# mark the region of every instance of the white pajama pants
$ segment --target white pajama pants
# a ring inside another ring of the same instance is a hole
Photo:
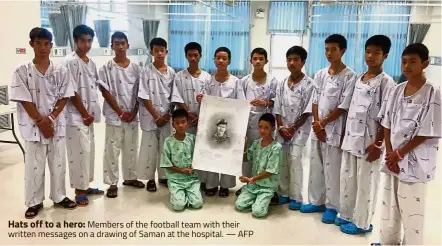
[[[289,145],[283,145],[283,162],[281,166],[280,173],[280,180],[279,192],[281,196],[289,197],[291,200],[295,200],[299,202],[303,201],[302,193],[303,185],[303,172],[302,157],[304,146],[295,145],[294,143]]]
[[[207,181],[207,171],[197,170],[195,171],[197,172],[200,182],[202,183],[206,183]],[[197,127],[195,126],[190,126],[189,128],[188,126],[187,132],[195,135],[196,137],[197,131]]]
[[[399,244],[403,238],[402,245],[419,245],[423,244],[424,228],[425,198],[426,200],[426,183],[410,183],[401,181],[396,177],[385,173],[385,181],[384,194],[382,200],[382,205],[380,233],[380,244],[391,245]],[[404,226],[404,237],[401,236],[401,227]]]
[[[69,166],[70,182],[71,188],[82,190],[87,190],[89,187],[89,183],[94,180],[95,145],[94,136],[94,129],[93,124],[89,126],[81,125],[83,126],[67,126],[66,131],[66,143],[67,155]]]
[[[39,204],[43,202],[45,197],[45,168],[47,162],[50,173],[50,198],[53,202],[58,203],[62,201],[66,196],[65,180],[66,168],[66,143],[64,137],[55,137],[49,140],[49,144],[43,144],[39,142],[33,142],[25,141],[25,203],[28,208]]]
[[[121,126],[106,125],[106,133],[103,168],[103,175],[104,183],[110,185],[117,185],[119,181],[119,167],[120,153],[122,150],[122,164],[123,180],[133,180],[137,179],[137,173],[138,129],[138,125],[129,123],[122,123]]]
[[[166,124],[166,125],[162,127],[152,131],[142,131],[141,149],[139,155],[139,168],[138,170],[139,178],[145,180],[154,180],[156,170],[158,173],[158,179],[166,179],[166,177],[164,169],[159,167],[161,157],[163,150],[164,143],[166,138],[172,135],[172,128],[170,124]]]
[[[367,230],[370,226],[375,210],[377,198],[377,192],[379,184],[379,178],[380,174],[379,169],[382,158],[370,163],[366,161],[365,157],[361,158],[355,156],[348,152],[343,152],[342,159],[340,189],[340,218],[353,222],[357,227]]]
[[[309,194],[309,202],[314,205],[326,205],[326,208],[335,209],[339,212],[340,205],[339,204],[340,194],[339,196],[340,188],[340,169],[341,165],[342,151],[338,148],[316,140],[312,140],[311,153],[308,194]]]
[[[222,188],[234,188],[236,184],[236,177],[234,176],[223,174],[216,173],[212,172],[207,172],[207,180],[206,187],[207,189],[211,189],[219,186]]]

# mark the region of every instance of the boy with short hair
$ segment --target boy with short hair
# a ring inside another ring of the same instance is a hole
[[[260,137],[258,130],[258,119],[265,113],[270,113],[272,109],[277,85],[277,80],[270,74],[265,72],[264,68],[268,61],[267,58],[267,51],[262,48],[255,48],[251,53],[250,63],[253,65],[253,73],[248,75],[241,79],[241,83],[244,87],[244,91],[246,98],[250,102],[252,106],[249,118],[247,133],[248,144],[251,145],[254,141]],[[243,162],[242,171],[243,176],[250,176],[252,169],[251,163]],[[241,191],[241,188],[234,194],[239,195]]]
[[[102,190],[89,188],[89,183],[94,180],[94,168],[95,154],[94,123],[100,122],[101,114],[101,110],[99,104],[97,89],[102,82],[99,78],[96,65],[87,55],[91,48],[95,33],[91,28],[85,25],[80,25],[74,28],[73,33],[74,41],[76,45],[76,50],[67,56],[64,61],[64,64],[71,73],[75,95],[67,102],[66,109],[67,117],[66,138],[67,155],[69,163],[69,171],[71,188],[75,188],[75,200],[78,205],[85,206],[89,204],[87,195],[98,194],[100,195],[104,193]]]
[[[173,210],[180,211],[182,210],[187,206],[197,209],[202,207],[203,201],[200,189],[200,182],[198,176],[192,167],[192,163],[195,141],[195,135],[191,133],[187,133],[188,123],[188,117],[189,115],[185,109],[176,109],[172,115],[172,123],[175,130],[173,135],[166,138],[162,152],[162,156],[160,166],[165,169],[167,176],[168,186],[170,193],[170,203]]]
[[[215,51],[214,56],[215,64],[217,68],[216,74],[212,76],[210,82],[205,85],[204,88],[203,93],[197,96],[197,102],[200,103],[203,98],[203,95],[216,96],[226,98],[246,100],[245,98],[243,86],[238,78],[230,74],[228,70],[228,66],[231,61],[231,51],[225,47],[220,47]],[[219,175],[218,173],[208,172],[207,177],[206,189],[205,194],[208,196],[214,196],[220,186],[219,193],[219,197],[229,197],[229,188],[235,187],[235,177],[230,175],[223,174]]]
[[[115,32],[111,38],[111,46],[115,53],[115,57],[104,65],[100,70],[100,76],[103,80],[105,84],[101,89],[105,100],[103,108],[103,112],[106,119],[106,134],[104,156],[103,173],[104,183],[110,185],[107,193],[107,197],[112,198],[116,198],[118,194],[119,168],[120,152],[122,152],[123,185],[131,186],[137,188],[144,188],[144,184],[137,179],[137,175],[138,127],[138,89],[142,75],[142,69],[138,64],[131,61],[126,57],[126,52],[129,48],[127,36],[121,32]]]
[[[210,82],[211,78],[210,74],[204,71],[199,68],[199,62],[202,56],[202,50],[201,45],[195,42],[189,42],[184,49],[186,58],[189,64],[188,68],[176,73],[173,86],[171,103],[177,103],[179,108],[185,109],[189,115],[189,125],[187,129],[188,133],[196,134],[198,121],[199,110],[200,106],[196,100],[196,96],[202,92],[205,84]],[[205,171],[197,171],[201,182],[201,187],[204,192],[206,185],[206,177],[207,175]]]
[[[388,55],[391,45],[390,39],[383,35],[374,35],[367,40],[365,46],[365,61],[369,69],[357,78],[353,95],[347,117],[345,134],[342,146],[343,152],[342,156],[340,190],[340,218],[335,219],[335,224],[340,226],[341,231],[347,234],[361,234],[372,231],[371,221],[374,214],[377,198],[377,190],[379,183],[379,171],[384,135],[380,121],[384,113],[380,108],[384,108],[390,91],[395,85],[394,80],[383,71],[382,65]]]
[[[142,101],[143,105],[140,110],[140,117],[142,132],[142,136],[141,145],[143,149],[139,154],[139,160],[140,164],[139,169],[140,178],[148,180],[146,187],[148,192],[157,192],[157,187],[155,181],[155,172],[158,171],[158,182],[163,185],[167,186],[167,180],[165,174],[164,169],[159,167],[160,157],[158,153],[162,152],[165,139],[172,134],[172,128],[170,122],[171,113],[173,108],[173,104],[171,104],[171,98],[172,88],[175,72],[173,69],[165,64],[165,60],[168,53],[167,46],[167,42],[161,38],[153,38],[150,43],[150,54],[154,57],[154,61],[144,69],[144,79],[141,80],[138,96]]]
[[[11,87],[10,101],[17,102],[18,123],[20,131],[25,143],[25,203],[28,208],[24,215],[28,219],[34,218],[43,207],[45,187],[45,164],[48,164],[50,172],[50,199],[58,206],[69,209],[75,209],[77,204],[66,197],[65,180],[66,166],[65,148],[66,122],[64,108],[69,98],[75,95],[71,82],[71,77],[66,67],[62,66],[55,66],[49,58],[52,46],[52,35],[47,29],[36,27],[31,30],[29,43],[34,51],[34,59],[18,67],[14,72]]]
[[[395,245],[401,243],[405,245],[416,245],[423,244],[425,212],[426,184],[434,178],[435,173],[439,138],[442,136],[441,123],[441,99],[440,88],[431,84],[425,77],[424,70],[429,64],[429,52],[426,46],[416,42],[406,47],[402,54],[402,70],[409,81],[395,86],[389,95],[382,124],[384,131],[386,151],[385,160],[382,165],[382,169],[386,176],[382,205],[380,239],[381,243],[387,245]],[[404,237],[400,236],[402,224],[404,228]]]
[[[280,196],[279,203],[284,204],[289,203],[289,209],[294,210],[299,210],[303,201],[302,193],[303,181],[303,167],[302,160],[304,147],[309,137],[311,129],[311,98],[313,90],[313,80],[304,74],[302,70],[307,58],[307,51],[303,48],[299,46],[292,46],[286,53],[287,66],[290,72],[290,76],[279,83],[276,92],[276,97],[273,111],[276,116],[277,126],[277,141],[283,145],[283,162],[281,166],[281,172]]]
[[[247,176],[242,176],[239,178],[241,182],[248,184],[243,187],[241,194],[238,197],[235,204],[236,209],[240,211],[252,210],[252,215],[258,218],[266,217],[271,199],[276,191],[280,181],[280,164],[282,160],[282,145],[273,139],[273,133],[275,130],[275,117],[269,113],[265,113],[259,118],[258,125],[259,133],[261,138],[254,141],[250,147],[244,153],[244,159],[252,163],[253,166],[251,175]]]
[[[300,211],[304,213],[321,212],[325,211],[322,217],[322,223],[333,224],[338,214],[340,194],[339,196],[340,172],[342,153],[340,147],[343,137],[346,119],[346,113],[350,105],[355,83],[356,74],[341,61],[347,47],[347,40],[342,35],[334,34],[325,39],[325,54],[330,64],[330,66],[319,71],[315,74],[314,81],[314,93],[312,97],[313,130],[315,134],[312,135],[312,156],[310,161],[309,190],[309,204],[301,206]]]

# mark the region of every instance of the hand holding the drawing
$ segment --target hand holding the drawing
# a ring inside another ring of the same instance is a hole
[[[198,121],[198,115],[194,114],[189,112],[189,118],[191,127],[192,126],[196,126]]]
[[[197,101],[200,105],[201,103],[202,99],[204,95],[202,94],[198,94],[196,98]]]
[[[266,100],[262,99],[254,99],[249,103],[254,106],[267,107],[268,103]]]
[[[194,170],[192,169],[194,168],[189,167],[191,168],[182,168],[181,171],[183,174],[192,174]]]

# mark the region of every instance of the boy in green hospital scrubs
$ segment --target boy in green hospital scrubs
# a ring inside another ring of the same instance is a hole
[[[279,185],[280,181],[279,169],[282,158],[282,146],[272,138],[272,134],[275,130],[275,118],[272,114],[266,113],[261,116],[258,122],[258,130],[261,138],[254,141],[250,148],[244,153],[244,160],[252,163],[252,177],[241,176],[240,181],[244,183],[248,183],[242,190],[236,201],[236,210],[243,211],[252,210],[252,215],[258,218],[263,217],[267,215],[270,202]]]
[[[160,164],[160,167],[165,168],[168,181],[168,185],[170,194],[170,202],[172,209],[178,211],[183,210],[187,206],[197,209],[202,207],[203,201],[200,189],[200,181],[196,173],[191,166],[193,157],[195,138],[194,134],[186,133],[188,126],[188,114],[186,110],[182,109],[177,109],[172,113],[172,118],[174,130],[174,135],[167,137],[165,141]]]

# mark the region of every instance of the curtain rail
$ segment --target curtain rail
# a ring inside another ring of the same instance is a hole
[[[344,15],[338,14],[320,14],[318,15],[311,15],[311,17],[315,17],[330,16],[341,16],[339,17],[346,16],[375,16],[384,17],[382,16],[389,17],[411,17],[417,16],[436,17],[442,17],[442,15],[435,15],[417,14],[361,14],[363,15],[355,14],[342,14]]]
[[[359,3],[345,3],[335,2],[333,3],[326,3],[328,4],[322,3],[312,3],[313,8],[314,7],[319,6],[412,6],[431,7],[442,7],[442,3],[403,3],[379,2]]]
[[[393,24],[397,23],[406,24],[410,23],[411,24],[427,24],[438,23],[442,23],[442,21],[415,21],[417,22],[411,21],[342,21],[326,20],[322,20],[320,21],[310,21],[313,23],[335,23],[388,23]]]

